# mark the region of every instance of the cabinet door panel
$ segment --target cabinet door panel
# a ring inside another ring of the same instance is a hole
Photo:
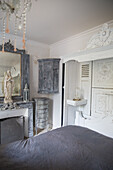
[[[53,85],[53,90],[54,92],[58,92],[59,90],[59,61],[55,62],[53,64],[53,80],[54,78]]]
[[[41,60],[42,59],[38,60],[39,62],[39,87],[38,92],[41,93],[57,93],[59,89],[59,61],[61,60],[57,59],[43,59]]]

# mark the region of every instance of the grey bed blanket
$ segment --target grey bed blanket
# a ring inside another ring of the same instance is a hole
[[[28,140],[19,141],[9,144],[0,146],[0,170],[113,170],[113,139],[104,136],[100,134],[90,130],[86,128],[74,126],[66,126],[46,133],[38,136],[27,139]]]

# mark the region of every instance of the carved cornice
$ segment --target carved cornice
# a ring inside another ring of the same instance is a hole
[[[110,29],[108,24],[107,23],[103,24],[103,25],[99,32],[92,36],[88,43],[87,48],[88,49],[92,49],[93,48],[105,46],[113,44],[113,29]]]
[[[14,50],[14,46],[12,45],[10,40],[7,42],[5,42],[4,47],[5,51],[10,51]]]
[[[16,53],[25,54],[26,52],[26,51],[22,49],[23,50],[18,49],[17,48],[15,52],[14,49],[14,45],[11,43],[10,38],[8,42],[5,42],[4,47],[4,51],[9,52]],[[2,51],[3,45],[4,44],[0,45],[0,51]]]

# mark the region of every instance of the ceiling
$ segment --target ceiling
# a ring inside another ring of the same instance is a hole
[[[113,0],[32,0],[33,3],[30,11],[27,15],[27,39],[33,40],[44,43],[48,44],[52,44],[56,42],[64,39],[70,36],[72,36],[79,33],[92,28],[99,25],[111,20],[113,20]]]

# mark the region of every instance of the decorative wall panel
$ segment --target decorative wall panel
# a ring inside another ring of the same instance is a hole
[[[93,62],[93,87],[109,88],[113,88],[113,59],[106,59],[104,60],[98,60]]]
[[[113,115],[113,90],[107,89],[94,89],[93,87],[92,92],[92,115],[100,115],[98,114],[102,115],[102,114],[106,116],[109,115]]]

